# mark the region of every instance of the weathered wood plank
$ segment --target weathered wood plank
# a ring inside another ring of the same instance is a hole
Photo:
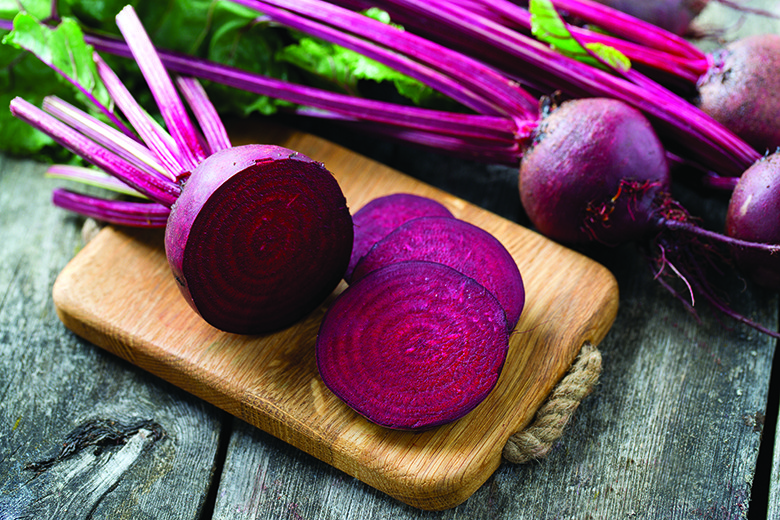
[[[215,509],[215,519],[315,518],[320,519],[461,519],[484,518],[541,519],[566,518],[747,518],[753,487],[755,472],[776,342],[714,313],[706,304],[699,303],[700,323],[652,279],[641,254],[631,245],[606,253],[593,253],[618,276],[622,303],[615,325],[600,346],[605,368],[597,390],[579,408],[574,421],[547,459],[520,467],[505,463],[470,499],[452,510],[425,513],[404,505],[238,421],[231,442]],[[442,157],[437,157],[332,134],[326,135],[397,169],[526,225],[517,198],[516,174],[512,168],[474,165]],[[778,298],[749,283],[745,290],[733,285],[733,307],[770,327],[778,328]],[[701,22],[703,26],[730,27],[743,32],[780,31],[778,22],[749,16],[741,26],[734,12],[712,2]],[[708,213],[708,225],[721,226],[727,198],[717,196],[701,201],[677,187],[676,192],[696,215]],[[770,501],[770,518],[780,518],[780,450],[776,453],[774,495]],[[755,1],[750,6],[772,8],[776,1]]]
[[[54,279],[80,246],[80,220],[50,205],[51,180],[43,179],[43,165],[0,157],[0,370],[0,518],[80,519],[84,518],[198,519],[207,497],[220,439],[222,413],[71,334],[58,320],[50,294]],[[65,444],[74,450],[68,457],[60,453]]]
[[[546,460],[522,466],[502,465],[496,474],[465,503],[449,511],[434,513],[414,510],[253,429],[240,425],[231,441],[214,518],[316,518],[320,519],[397,518],[518,518],[675,518],[744,516],[748,506],[775,341],[722,318],[702,305],[700,324],[650,277],[642,256],[632,247],[624,247],[599,258],[617,275],[621,292],[621,306],[616,323],[600,347],[604,360],[604,372],[597,390],[581,406],[570,429]],[[768,325],[777,327],[777,298],[750,287],[733,300],[735,307]],[[489,206],[490,195],[510,190],[513,179],[508,175],[495,175],[471,190],[471,200],[481,200]],[[723,212],[723,200],[717,198],[704,204]],[[416,176],[425,178],[428,174],[421,170]],[[438,166],[447,168],[446,158]]]

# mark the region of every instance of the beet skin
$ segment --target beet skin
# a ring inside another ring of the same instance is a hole
[[[532,222],[541,233],[560,242],[579,243],[594,241],[612,245],[637,240],[658,226],[655,217],[659,196],[668,192],[670,179],[664,148],[647,119],[637,110],[620,101],[602,98],[589,98],[564,102],[541,121],[532,144],[525,152],[521,163],[519,185],[522,204]]]
[[[714,55],[712,69],[699,81],[700,108],[752,146],[760,153],[774,152],[780,144],[780,57],[780,34],[765,34],[752,36],[736,41]]]
[[[753,242],[772,244],[780,244],[780,156],[774,154],[759,161],[749,168],[740,178],[730,200],[726,221],[726,232],[729,236]],[[746,275],[765,287],[780,291],[780,254],[763,251],[747,250],[735,248],[735,257],[740,268]]]

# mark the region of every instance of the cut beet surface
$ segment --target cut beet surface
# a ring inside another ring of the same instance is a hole
[[[420,217],[403,223],[375,244],[356,265],[352,275],[353,283],[375,270],[393,263],[410,260],[422,260],[444,264],[474,279],[495,295],[504,308],[510,330],[516,326],[525,302],[524,287],[520,271],[514,259],[501,242],[488,232],[472,224],[455,218],[437,217]]]
[[[352,254],[344,279],[350,283],[353,269],[360,259],[375,243],[404,222],[417,217],[430,216],[453,217],[451,213],[445,206],[434,200],[429,198],[407,193],[397,193],[376,198],[369,202],[353,215],[354,239]]]
[[[316,343],[316,356],[321,377],[328,388],[354,410],[374,423],[394,429],[421,430],[451,422],[465,415],[486,398],[497,382],[507,355],[509,334],[504,310],[494,295],[474,280],[443,264],[420,261],[398,262],[372,272],[349,287],[335,300],[324,317]]]
[[[181,292],[193,308],[210,324],[229,333],[256,334],[278,330],[299,320],[323,302],[341,280],[351,252],[353,226],[346,201],[335,178],[319,163],[299,153],[280,147],[256,145],[247,145],[216,152],[194,170],[172,210],[166,229],[166,254]]]

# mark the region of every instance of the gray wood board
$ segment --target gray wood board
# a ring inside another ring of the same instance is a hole
[[[51,205],[50,193],[55,181],[43,178],[44,166],[33,162],[0,158],[0,518],[72,519],[81,518],[199,519],[215,472],[223,413],[71,334],[57,318],[50,293],[55,277],[81,245],[81,220]],[[60,453],[65,444],[73,450],[67,457]]]
[[[581,404],[572,423],[547,459],[522,466],[506,464],[464,504],[446,512],[425,512],[412,509],[272,437],[224,414],[72,335],[58,322],[50,296],[54,278],[80,246],[80,220],[50,206],[51,181],[42,178],[43,166],[32,162],[0,159],[0,518],[211,518],[210,485],[215,484],[213,519],[314,519],[649,518],[746,518],[757,490],[755,473],[764,413],[777,416],[777,408],[766,410],[775,342],[718,316],[702,305],[700,324],[651,279],[640,254],[631,246],[595,256],[616,273],[621,288],[621,308],[615,326],[600,347],[605,369],[596,391]],[[470,164],[374,142],[361,143],[353,138],[347,144],[396,168],[525,225],[517,196],[516,172],[509,168]],[[113,420],[121,433],[118,445],[91,446],[37,474],[26,465],[54,457],[69,434],[99,423],[98,419]],[[750,285],[734,294],[733,306],[771,327],[778,327],[778,298]],[[777,22],[748,17],[741,26],[735,13],[712,2],[701,23],[721,27],[724,22],[741,30],[780,32]],[[780,518],[780,448],[774,454],[768,518]],[[716,196],[695,209],[716,209],[716,224],[726,204]],[[751,7],[776,7],[773,0],[754,0]]]
[[[315,518],[322,520],[375,518],[442,519],[501,518],[521,519],[586,518],[740,518],[747,514],[766,404],[775,341],[746,327],[735,324],[698,303],[700,323],[651,278],[644,259],[632,245],[595,255],[616,274],[621,290],[621,308],[614,326],[600,347],[604,360],[604,371],[596,391],[582,403],[571,426],[546,460],[522,466],[505,465],[463,505],[444,512],[425,512],[412,509],[242,423],[237,421],[215,506],[215,519]],[[466,198],[488,207],[513,189],[514,174],[510,168],[468,165],[473,175],[481,179],[476,189],[473,185]],[[778,298],[751,286],[733,299],[733,306],[771,327],[777,327]],[[456,172],[467,165],[447,158],[438,158],[436,171]],[[699,204],[722,215],[724,201],[718,197]],[[425,180],[430,171],[424,163],[414,175]],[[511,203],[502,208],[511,214]]]

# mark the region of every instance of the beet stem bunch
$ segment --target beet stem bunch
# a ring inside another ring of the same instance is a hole
[[[343,277],[352,248],[353,227],[346,201],[335,178],[321,164],[294,151],[277,146],[251,145],[233,147],[223,124],[197,79],[178,76],[175,86],[131,6],[117,14],[117,24],[157,103],[164,126],[151,117],[136,101],[118,77],[98,55],[94,54],[95,67],[111,98],[132,126],[109,125],[56,97],[47,97],[41,109],[18,97],[9,106],[14,115],[42,131],[116,180],[107,180],[94,170],[79,167],[53,166],[50,174],[114,189],[118,181],[128,186],[122,192],[136,196],[136,200],[107,199],[57,188],[52,196],[55,205],[114,224],[144,227],[165,227],[165,253],[178,286],[187,303],[208,323],[227,332],[254,334],[282,329],[300,319],[324,301]],[[178,93],[177,86],[197,121],[196,127]]]

